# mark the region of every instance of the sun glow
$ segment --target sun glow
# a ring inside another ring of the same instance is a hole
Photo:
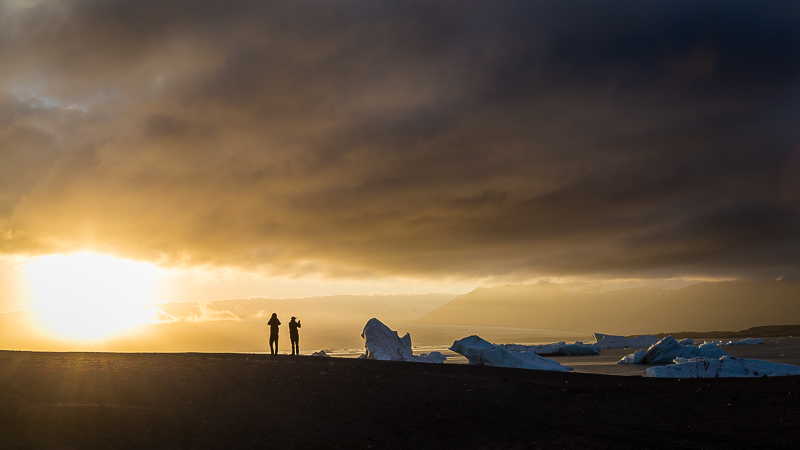
[[[150,264],[121,259],[110,256],[83,252],[66,255],[51,255],[39,257],[25,264],[24,269],[27,276],[32,306],[37,312],[45,332],[63,338],[89,340],[101,339],[129,330],[137,325],[147,322],[149,315],[146,304],[154,301],[155,282],[159,270]]]

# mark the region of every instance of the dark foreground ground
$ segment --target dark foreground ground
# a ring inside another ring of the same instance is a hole
[[[442,365],[307,357],[225,354],[160,354],[38,353],[0,351],[0,448],[58,448],[69,449],[124,448],[637,448],[800,448],[800,377],[696,380],[653,379],[576,373],[558,373],[458,365]]]

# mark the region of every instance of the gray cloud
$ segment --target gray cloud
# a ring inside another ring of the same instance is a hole
[[[508,2],[501,4],[426,2],[184,2],[75,1],[65,2],[4,3],[0,29],[0,171],[0,250],[7,253],[64,251],[86,247],[173,264],[233,265],[272,274],[346,276],[534,276],[547,275],[658,276],[696,275],[761,276],[798,273],[800,133],[795,125],[800,115],[800,10],[795,6],[730,2],[693,3]]]

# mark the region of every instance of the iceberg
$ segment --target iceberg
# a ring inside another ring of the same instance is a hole
[[[740,340],[720,341],[709,341],[719,346],[740,345],[759,345],[764,343],[764,340],[759,338],[748,338]]]
[[[593,345],[601,349],[634,348],[647,348],[659,341],[659,338],[654,335],[643,335],[631,338],[620,336],[603,334],[601,333],[594,333],[594,336],[597,342]]]
[[[617,364],[644,364],[644,358],[647,353],[647,349],[640,349],[635,352],[627,355],[617,362]]]
[[[476,335],[472,335],[455,341],[450,348],[450,350],[460,354],[467,358],[470,364],[475,364],[479,365],[483,364],[482,356],[484,352],[490,350],[495,347],[495,344],[490,343]]]
[[[400,338],[397,332],[390,329],[376,318],[372,318],[367,322],[361,335],[365,340],[366,353],[359,358],[366,359],[400,361],[434,363],[443,363],[447,357],[438,352],[431,352],[430,354],[414,355],[411,346],[411,338],[409,333]]]
[[[555,361],[544,358],[531,351],[513,351],[503,345],[496,345],[485,340],[476,335],[472,335],[455,341],[449,349],[466,357],[470,364],[500,367],[505,367],[540,370],[560,371],[565,372],[573,370],[571,367],[565,366]],[[520,349],[528,347],[511,345],[511,348]]]
[[[327,354],[324,350],[320,350],[320,351],[312,353],[311,356],[324,357],[331,357],[331,356]]]
[[[538,355],[543,356],[555,355],[560,356],[572,356],[595,355],[600,354],[600,349],[594,345],[584,344],[577,340],[574,344],[568,344],[564,342],[560,342],[551,344],[538,345],[502,344],[506,349],[513,352],[532,352]]]
[[[651,367],[646,370],[646,377],[673,378],[708,378],[741,377],[775,376],[800,375],[800,367],[795,365],[776,363],[754,359],[741,358],[729,355],[717,359],[701,357],[687,359],[677,358],[675,364]]]
[[[715,343],[705,343],[699,346],[691,345],[691,339],[685,339],[680,342],[676,341],[672,336],[667,336],[654,344],[646,350],[643,349],[622,358],[617,364],[670,364],[677,358],[683,358],[687,359],[697,357],[718,358],[728,354],[720,348]]]

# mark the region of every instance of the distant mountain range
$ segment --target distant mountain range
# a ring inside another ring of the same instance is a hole
[[[692,330],[740,330],[754,326],[800,324],[800,281],[795,280],[765,281],[735,281],[698,283],[681,289],[669,290],[647,287],[616,290],[604,292],[592,291],[567,292],[560,284],[544,282],[532,285],[480,288],[458,297],[418,319],[416,323],[433,324],[497,326],[562,330],[588,333],[597,332],[612,334],[650,334],[669,331]]]

